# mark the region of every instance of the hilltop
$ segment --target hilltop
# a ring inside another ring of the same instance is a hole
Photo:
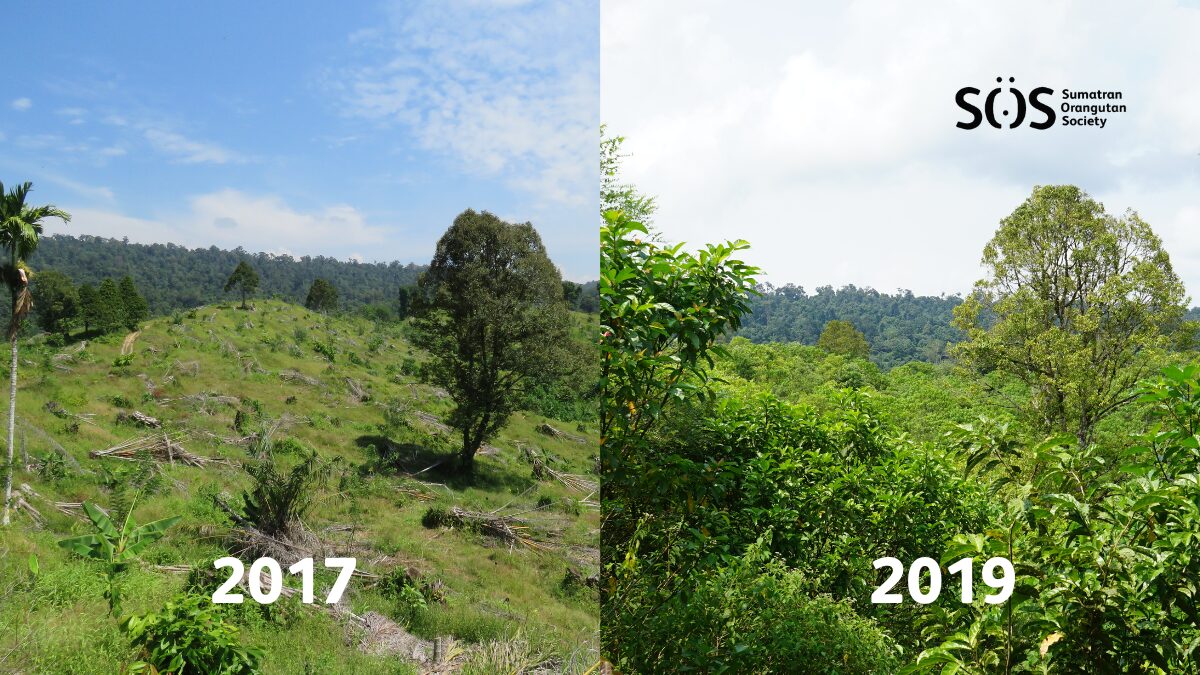
[[[420,383],[415,374],[425,356],[408,345],[406,323],[376,323],[361,317],[327,317],[281,301],[258,301],[250,312],[212,304],[147,322],[133,335],[114,334],[52,350],[37,338],[22,344],[15,481],[24,505],[0,538],[0,635],[0,666],[26,672],[117,672],[134,654],[107,611],[101,567],[57,547],[56,540],[91,531],[79,505],[86,501],[118,513],[136,498],[134,516],[140,524],[177,514],[183,518],[125,574],[125,615],[155,611],[187,585],[210,589],[228,573],[212,574],[214,559],[240,552],[247,564],[262,551],[239,527],[245,493],[256,483],[245,469],[261,459],[266,436],[284,473],[314,457],[329,475],[307,498],[306,539],[283,542],[279,557],[298,547],[317,558],[355,556],[358,570],[338,611],[285,599],[265,609],[251,603],[221,609],[242,630],[242,642],[265,650],[264,672],[418,672],[411,652],[436,650],[442,660],[474,672],[493,672],[520,663],[579,673],[595,662],[600,617],[593,582],[599,566],[598,443],[594,426],[520,412],[479,458],[473,481],[440,471],[439,460],[450,457],[456,440],[442,422],[452,407],[444,392]],[[578,317],[577,339],[591,335],[590,319]],[[25,569],[31,555],[37,558],[38,575]],[[318,590],[331,582],[318,573]]]

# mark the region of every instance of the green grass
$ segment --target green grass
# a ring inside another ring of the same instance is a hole
[[[598,564],[599,512],[577,503],[583,496],[554,481],[535,481],[519,447],[528,444],[556,459],[555,469],[594,479],[598,440],[578,425],[520,412],[493,442],[500,452],[478,458],[475,480],[426,470],[420,484],[400,474],[425,468],[453,450],[455,440],[413,417],[418,410],[444,419],[453,404],[442,394],[405,373],[424,357],[406,343],[403,325],[380,326],[358,318],[327,318],[281,302],[259,301],[253,311],[239,311],[234,304],[208,307],[146,323],[127,366],[118,362],[123,334],[95,339],[72,358],[58,358],[35,339],[22,345],[18,405],[18,469],[14,484],[28,483],[42,498],[30,500],[47,520],[40,529],[23,513],[0,536],[0,671],[84,673],[117,672],[135,656],[107,612],[100,567],[57,548],[55,540],[89,531],[85,520],[56,510],[52,503],[91,501],[108,508],[114,505],[114,488],[133,480],[140,466],[134,462],[89,458],[88,453],[152,432],[116,420],[125,405],[163,420],[165,433],[187,435],[181,444],[192,453],[230,462],[199,467],[162,464],[161,489],[138,500],[135,516],[139,523],[177,514],[183,519],[125,575],[126,614],[155,610],[185,586],[187,574],[156,569],[159,564],[212,569],[212,561],[229,553],[229,521],[212,503],[217,493],[236,505],[251,482],[239,464],[248,458],[246,448],[226,442],[239,435],[232,427],[239,408],[247,417],[250,431],[287,415],[294,421],[277,433],[338,462],[334,477],[317,498],[305,525],[321,534],[335,554],[356,556],[359,570],[381,575],[409,567],[444,585],[445,601],[415,612],[356,577],[346,594],[353,611],[385,613],[425,638],[451,634],[462,644],[512,640],[580,671],[596,648],[599,622],[596,597],[565,594],[560,585],[569,565],[593,575]],[[347,629],[317,609],[305,608],[283,621],[245,612],[235,615],[245,643],[265,649],[265,672],[414,672],[398,658],[362,655]],[[536,540],[554,543],[554,550],[541,552],[508,545],[474,532],[421,526],[421,516],[433,505],[483,511],[524,512]],[[370,450],[392,439],[411,456],[401,468],[381,465]],[[384,425],[383,406],[397,402],[410,410],[411,429],[399,430]],[[546,421],[587,441],[555,440],[535,430]],[[280,373],[293,370],[321,381],[321,387],[282,379]],[[371,394],[365,403],[353,398],[345,378],[356,380]],[[201,394],[236,397],[238,404],[188,398]],[[85,420],[57,416],[46,407],[50,401]],[[68,460],[41,461],[55,454],[50,439],[64,447]],[[37,555],[41,569],[36,581],[26,567],[29,555]],[[415,488],[435,497],[424,502],[400,491]],[[335,351],[332,363],[312,345],[331,345]],[[31,457],[32,471],[23,471],[20,447]]]

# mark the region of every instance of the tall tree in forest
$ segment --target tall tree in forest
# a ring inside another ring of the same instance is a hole
[[[121,299],[123,322],[130,331],[136,330],[139,324],[150,316],[147,302],[139,292],[131,276],[127,275],[120,280],[118,291]]]
[[[817,342],[817,346],[828,352],[866,359],[870,353],[870,346],[863,333],[856,328],[850,321],[832,320],[827,322]]]
[[[336,310],[338,305],[338,294],[336,288],[324,278],[316,278],[311,285],[304,305],[310,310],[322,313],[327,313]]]
[[[241,309],[248,309],[247,300],[248,295],[256,291],[260,282],[257,272],[243,259],[237,266],[225,284],[224,291],[228,293],[235,288],[239,290],[242,300]]]
[[[34,206],[25,203],[33,184],[26,182],[5,192],[4,187],[0,182],[0,245],[8,255],[2,270],[4,283],[9,287],[11,298],[11,316],[8,334],[11,350],[9,404],[7,435],[7,455],[3,525],[9,525],[12,494],[13,462],[18,360],[18,346],[17,335],[22,321],[32,307],[32,297],[29,290],[25,260],[34,254],[43,231],[43,221],[49,218],[57,218],[69,223],[70,214],[52,205]]]
[[[91,330],[99,326],[100,314],[98,304],[99,297],[98,292],[95,286],[91,284],[85,283],[80,286],[78,290],[79,312],[79,318],[84,325],[84,332],[89,334]]]
[[[463,436],[458,469],[465,473],[473,473],[475,452],[505,425],[532,374],[541,374],[561,361],[557,356],[568,335],[568,311],[562,297],[561,278],[531,223],[510,224],[487,212],[463,211],[439,241],[429,269],[420,279],[420,293],[414,328],[414,343],[432,355],[425,377],[448,391],[456,406],[448,421]]]
[[[412,313],[413,305],[419,295],[420,291],[418,287],[414,285],[404,285],[399,288],[397,302],[398,318],[403,319],[407,317]]]
[[[100,284],[97,291],[96,316],[96,327],[100,333],[105,334],[119,331],[125,323],[124,308],[124,303],[117,283],[110,278],[106,278]]]
[[[968,337],[952,351],[963,363],[980,370],[997,370],[1015,375],[1028,385],[1032,396],[1031,421],[1041,432],[1074,434],[1083,447],[1090,443],[1097,423],[1137,397],[1133,386],[1155,366],[1150,355],[1168,348],[1170,332],[1184,315],[1185,290],[1157,236],[1133,210],[1115,218],[1077,186],[1036,186],[1031,196],[1006,218],[984,250],[982,262],[987,272],[970,297],[954,310],[954,322]]]
[[[73,282],[68,276],[56,270],[46,270],[36,274],[30,285],[39,326],[47,332],[61,334],[65,340],[69,336],[71,323],[79,315],[79,294]]]

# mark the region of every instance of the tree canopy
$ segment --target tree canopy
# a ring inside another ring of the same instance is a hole
[[[327,313],[336,310],[338,306],[338,292],[332,284],[323,278],[317,278],[312,283],[305,301],[305,306],[311,310],[323,313]]]
[[[80,295],[70,278],[55,269],[36,274],[32,281],[32,290],[39,327],[48,332],[61,334],[65,339],[69,334],[72,320],[77,316],[80,304]]]
[[[490,213],[467,210],[460,214],[439,241],[428,271],[419,279],[420,300],[414,326],[414,342],[433,357],[423,374],[432,382],[446,389],[455,403],[449,424],[462,434],[459,468],[466,473],[473,472],[475,452],[505,425],[530,378],[560,363],[556,355],[566,340],[569,318],[558,270],[550,260],[538,234],[530,223],[511,224]]]
[[[226,282],[224,289],[227,293],[235,289],[240,293],[242,302],[241,309],[247,309],[247,297],[258,289],[260,281],[258,273],[243,259],[238,264]]]
[[[831,320],[825,326],[817,342],[817,346],[831,353],[867,359],[870,352],[870,347],[863,333],[848,321]]]
[[[1170,346],[1169,334],[1184,317],[1185,288],[1172,269],[1170,258],[1148,224],[1131,210],[1116,218],[1077,186],[1036,186],[1031,195],[1006,218],[984,250],[982,263],[988,274],[976,284],[975,291],[955,312],[955,323],[968,337],[953,350],[963,363],[980,370],[998,369],[1016,376],[1028,384],[1033,398],[1026,410],[1032,423],[1047,432],[1071,432],[1086,447],[1097,422],[1134,399],[1133,386],[1155,368],[1154,354]]]

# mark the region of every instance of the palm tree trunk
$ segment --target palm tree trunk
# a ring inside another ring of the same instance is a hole
[[[7,526],[10,522],[10,512],[12,500],[12,486],[13,480],[15,416],[17,384],[18,347],[15,333],[11,340],[11,357],[9,407],[7,434],[7,463],[5,493],[5,506],[2,525]]]

